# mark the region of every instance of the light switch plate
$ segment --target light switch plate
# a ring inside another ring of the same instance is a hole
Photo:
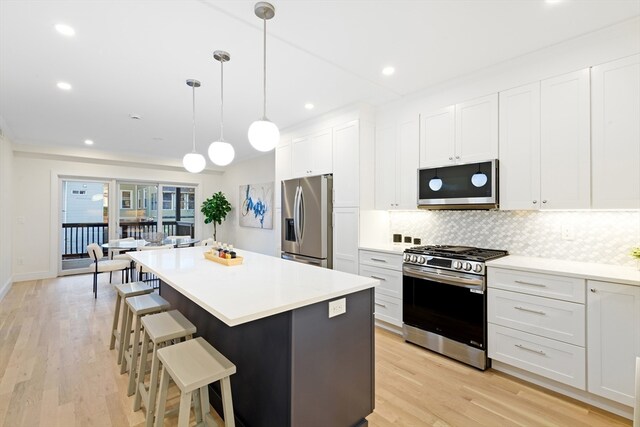
[[[329,303],[328,317],[330,318],[346,313],[346,298],[342,298],[337,300],[331,301]]]

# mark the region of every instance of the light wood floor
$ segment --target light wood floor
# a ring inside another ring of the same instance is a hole
[[[126,396],[126,375],[119,375],[114,351],[107,350],[115,296],[105,273],[100,278],[98,299],[94,301],[91,289],[91,276],[70,276],[48,280],[16,283],[0,303],[0,427],[29,426],[138,426],[144,422],[144,411],[132,412],[133,399]],[[400,426],[629,426],[632,422],[533,386],[491,370],[483,372],[468,367],[402,341],[397,335],[381,330],[376,330],[376,409],[368,418],[371,427]]]

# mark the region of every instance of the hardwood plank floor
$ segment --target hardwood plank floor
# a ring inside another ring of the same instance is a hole
[[[108,349],[115,294],[106,274],[100,277],[98,299],[93,299],[90,274],[16,283],[0,303],[0,427],[31,426],[103,426],[108,427],[141,426],[144,421],[144,411],[133,412],[133,397],[126,397],[127,377],[119,374],[114,352]],[[630,421],[529,384],[492,370],[482,372],[405,342],[399,336],[381,329],[376,329],[376,410],[367,418],[371,427],[410,426],[631,426]],[[178,422],[175,418],[164,425],[173,426]]]

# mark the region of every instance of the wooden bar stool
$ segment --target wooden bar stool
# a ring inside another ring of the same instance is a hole
[[[152,426],[153,424],[159,373],[159,361],[157,355],[158,348],[171,344],[175,341],[191,339],[197,328],[177,310],[172,310],[166,312],[145,316],[141,320],[144,333],[142,344],[140,361],[135,390],[134,411],[139,411],[143,402],[146,409],[146,426]],[[149,388],[147,389],[144,382],[147,365],[147,355],[150,343],[152,347],[152,358]],[[130,379],[134,377],[130,374]]]
[[[116,292],[116,302],[112,327],[112,332],[109,349],[113,350],[117,340],[118,344],[117,362],[120,364],[123,348],[122,332],[126,321],[126,308],[122,302],[126,298],[152,293],[153,289],[142,282],[130,283],[120,284],[115,286]],[[121,316],[120,327],[120,331],[118,328],[119,324],[118,320]]]
[[[123,348],[120,373],[123,374],[128,370],[130,376],[129,381],[128,396],[133,395],[134,391],[135,379],[137,360],[139,354],[141,322],[141,317],[151,314],[159,313],[169,309],[170,305],[165,299],[158,295],[153,293],[129,298],[125,300],[127,308],[127,315],[124,329],[123,344]],[[132,326],[133,328],[133,342],[131,342],[131,335]],[[135,319],[135,326],[133,327]]]
[[[209,417],[209,405],[208,384],[217,381],[221,381],[221,389],[225,427],[235,427],[230,380],[230,376],[236,372],[236,367],[212,346],[202,338],[198,337],[175,345],[159,349],[157,353],[159,359],[162,364],[162,369],[157,414],[154,426],[159,427],[163,425],[169,380],[172,379],[181,391],[178,421],[178,427],[187,427],[189,422],[192,393],[199,390],[201,416],[204,421]]]

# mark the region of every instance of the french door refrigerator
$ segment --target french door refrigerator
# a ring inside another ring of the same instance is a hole
[[[332,175],[315,176],[282,181],[281,188],[282,217],[281,258],[332,269],[332,231],[333,196]]]

